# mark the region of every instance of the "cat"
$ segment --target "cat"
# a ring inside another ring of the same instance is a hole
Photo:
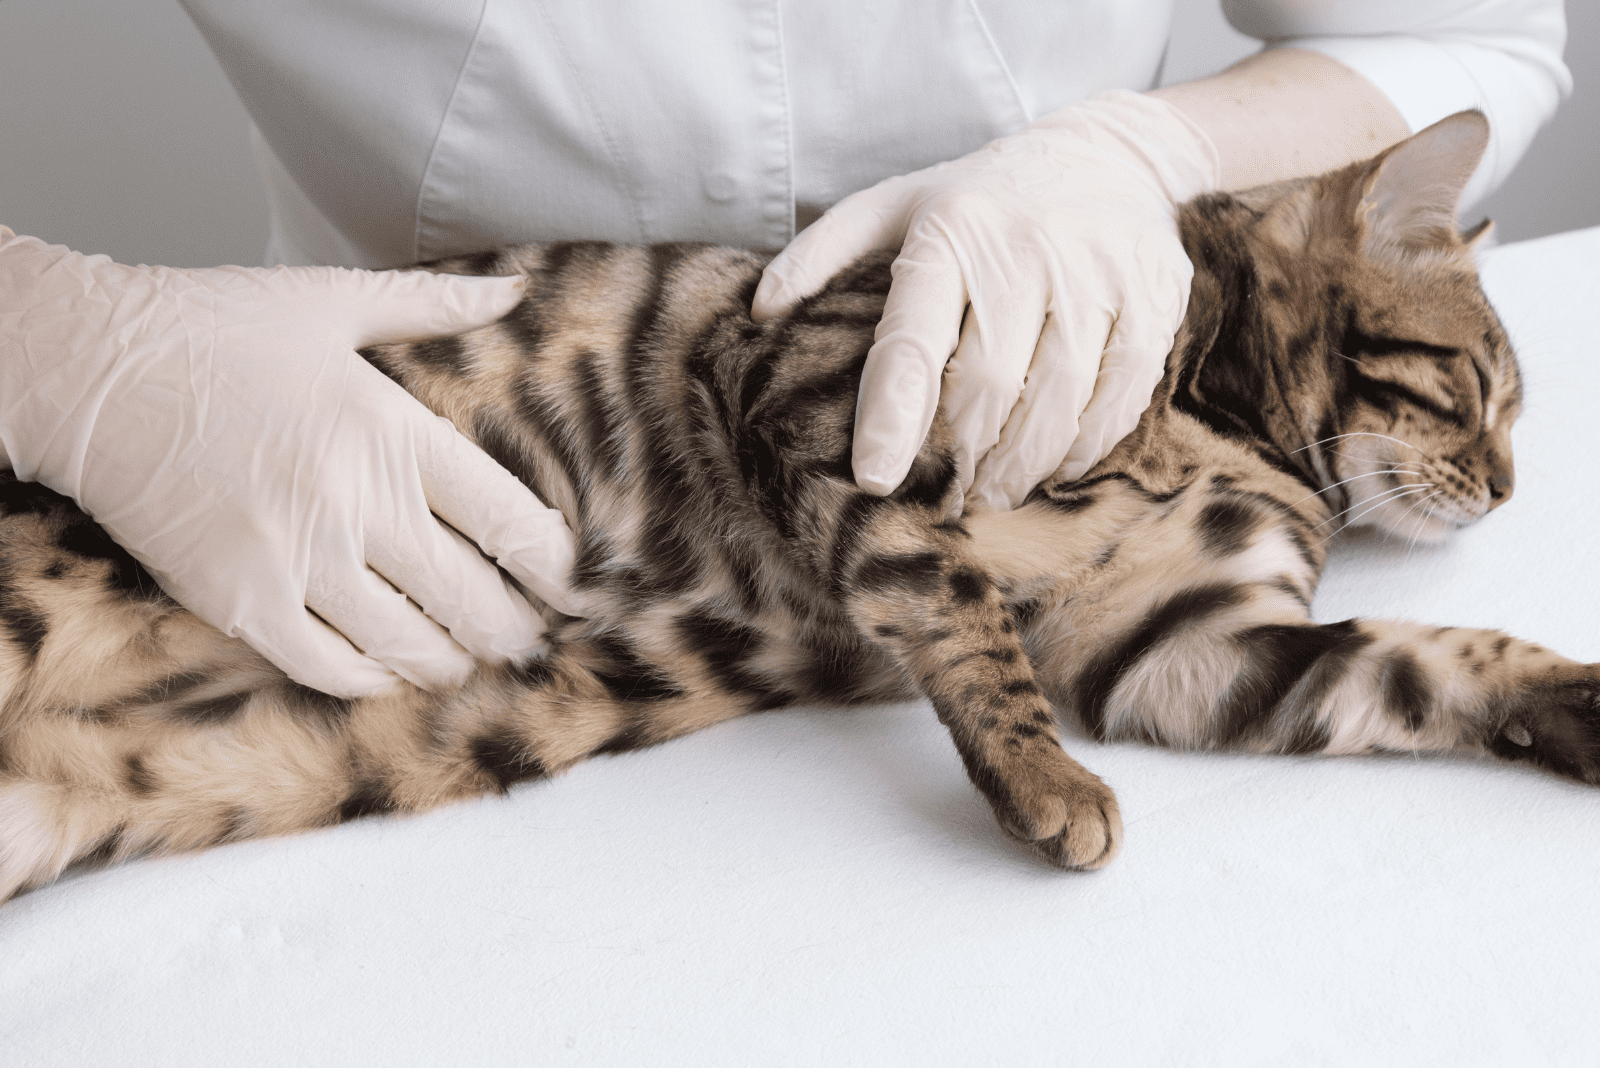
[[[1436,540],[1505,502],[1513,488],[1509,430],[1519,411],[1520,379],[1509,341],[1477,284],[1469,235],[1456,233],[1458,199],[1488,140],[1483,116],[1462,112],[1377,155],[1326,175],[1188,202],[1177,218],[1195,273],[1187,312],[1151,406],[1132,433],[1081,480],[1048,479],[1015,511],[963,511],[947,428],[938,420],[903,485],[885,499],[858,490],[851,477],[851,431],[858,376],[889,286],[889,253],[866,256],[784,317],[756,324],[747,311],[766,258],[746,250],[679,244],[639,248],[569,241],[435,261],[434,271],[527,274],[527,298],[500,322],[458,337],[375,346],[362,354],[464,432],[567,517],[579,537],[572,582],[596,606],[588,619],[553,614],[548,656],[482,670],[456,691],[433,695],[409,688],[354,702],[295,685],[249,649],[188,615],[72,503],[37,485],[5,480],[0,528],[0,900],[68,868],[430,807],[554,774],[587,757],[653,744],[743,714],[798,703],[846,704],[928,698],[1002,827],[1061,868],[1098,869],[1116,854],[1123,832],[1113,791],[1061,748],[1057,712],[1095,739],[1296,754],[1436,749],[1488,753],[1594,783],[1600,776],[1600,671],[1497,632],[1361,619],[1315,625],[1308,611],[1330,537],[1340,526],[1370,522],[1407,539]]]

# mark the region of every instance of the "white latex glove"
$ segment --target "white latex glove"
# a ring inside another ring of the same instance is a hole
[[[1178,238],[1175,205],[1216,186],[1220,176],[1216,151],[1206,134],[1176,107],[1143,94],[1114,90],[1053,113],[960,159],[886,181],[843,199],[770,263],[754,298],[753,315],[766,319],[821,288],[832,275],[869,249],[899,247],[891,291],[862,375],[852,458],[859,486],[886,495],[902,482],[931,425],[940,397],[954,434],[959,472],[969,497],[996,509],[1013,506],[1052,472],[1078,478],[1134,428],[1152,393],[1185,310],[1192,268]]]
[[[339,697],[374,693],[402,678],[432,688],[464,679],[475,657],[499,661],[537,649],[544,624],[531,605],[479,552],[479,547],[536,594],[567,613],[580,610],[565,587],[574,541],[561,515],[353,351],[370,343],[458,332],[494,320],[521,299],[522,281],[311,268],[183,270],[122,265],[0,229],[0,443],[15,473],[74,498],[182,604],[229,635],[240,637],[298,681]]]

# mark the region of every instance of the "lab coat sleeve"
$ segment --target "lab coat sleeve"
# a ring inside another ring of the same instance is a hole
[[[1274,47],[1296,47],[1322,53],[1363,75],[1388,96],[1414,131],[1457,111],[1476,107],[1490,119],[1492,133],[1485,159],[1467,189],[1463,203],[1474,204],[1500,185],[1524,153],[1538,130],[1571,91],[1571,76],[1561,58],[1567,30],[1561,0],[1223,0],[1224,13],[1233,27]]]

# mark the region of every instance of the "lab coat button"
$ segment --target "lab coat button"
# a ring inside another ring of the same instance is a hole
[[[708,199],[720,203],[725,203],[734,199],[738,190],[738,185],[735,179],[726,173],[713,173],[705,177],[703,185],[704,191]]]

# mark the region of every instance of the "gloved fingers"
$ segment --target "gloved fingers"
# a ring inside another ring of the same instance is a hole
[[[403,393],[374,409],[373,426],[386,428],[393,448],[373,458],[361,481],[372,491],[358,518],[349,516],[351,538],[338,538],[341,526],[315,541],[318,553],[307,581],[307,604],[363,651],[419,685],[447,685],[471,666],[466,652],[493,661],[523,656],[538,646],[544,624],[535,610],[473,543],[434,517],[428,494],[429,484],[454,478],[474,448],[448,424]],[[496,487],[526,491],[505,472]],[[452,457],[455,462],[438,463],[440,452]],[[481,453],[481,467],[496,465]],[[392,384],[372,370],[376,381]]]
[[[1054,472],[1079,433],[1079,417],[1091,398],[1098,366],[1111,329],[1112,311],[1094,301],[1072,301],[1053,307],[1041,332],[1023,393],[1002,430],[998,444],[979,463],[970,497],[998,510],[1017,506],[1038,483]]]
[[[335,697],[356,698],[374,695],[400,683],[400,677],[379,662],[364,655],[348,641],[300,604],[284,604],[280,615],[269,622],[260,620],[231,628],[229,632],[250,645],[296,682]]]
[[[893,280],[871,350],[863,366],[853,441],[853,469],[858,487],[880,495],[889,494],[903,481],[925,439],[937,408],[944,367],[958,343],[968,293],[955,251],[943,234],[936,231],[909,239],[891,268]]]
[[[429,513],[419,497],[415,504],[421,514],[401,516],[379,530],[368,530],[365,546],[368,565],[417,605],[432,621],[447,630],[453,640],[480,660],[499,661],[521,658],[540,646],[544,625],[535,609],[473,544]]]
[[[895,247],[903,241],[909,218],[908,197],[914,189],[905,177],[894,177],[842,199],[790,242],[765,268],[752,303],[752,316],[757,322],[782,314],[800,300],[819,291],[834,275],[864,254],[875,249]]]
[[[1046,317],[1044,290],[1025,276],[1010,280],[1000,279],[995,288],[1001,292],[974,295],[961,330],[960,341],[944,372],[940,401],[952,434],[958,477],[964,490],[973,484],[976,463],[998,443],[1002,430],[1021,398]]]
[[[420,460],[423,487],[429,507],[541,599],[566,615],[588,615],[589,605],[569,584],[576,540],[561,513],[552,508],[442,418],[433,417],[427,429],[427,443]]]
[[[1067,452],[1059,473],[1063,479],[1079,479],[1105,456],[1137,425],[1164,373],[1167,356],[1171,350],[1187,304],[1191,271],[1185,258],[1176,273],[1160,281],[1151,279],[1145,293],[1156,300],[1140,314],[1123,314],[1117,318],[1106,346],[1093,394],[1079,421],[1078,435]]]
[[[221,632],[244,641],[295,682],[344,699],[370,695],[401,683],[400,676],[366,655],[307,609],[305,557],[277,527],[238,512],[198,509],[190,523],[180,520],[127,547],[171,597]],[[220,541],[226,542],[226,556],[207,552]],[[176,570],[165,565],[165,561],[178,561]],[[208,528],[204,521],[209,518],[217,521]]]
[[[368,657],[425,690],[448,688],[464,681],[474,668],[475,660],[450,634],[363,562],[352,560],[337,553],[321,559],[309,578],[305,605]]]
[[[506,314],[525,296],[525,277],[471,277],[436,274],[424,271],[372,271],[327,267],[294,267],[254,273],[248,276],[277,302],[301,303],[315,309],[336,335],[352,348],[400,340],[455,334],[491,323]],[[242,271],[238,268],[216,268],[199,274]]]

